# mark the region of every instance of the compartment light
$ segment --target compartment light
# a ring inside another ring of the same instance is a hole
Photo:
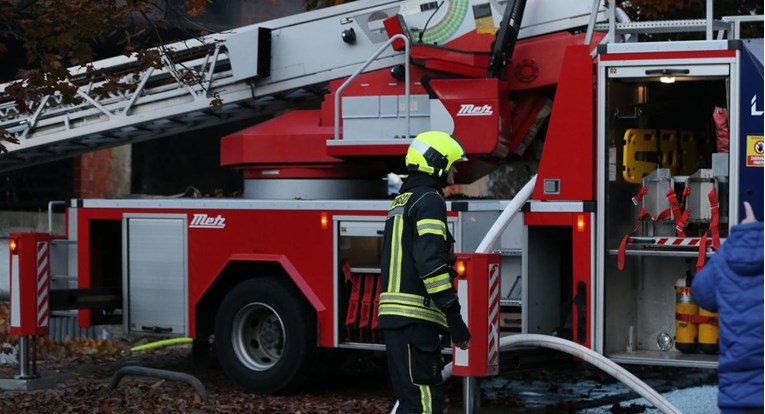
[[[675,78],[674,76],[661,76],[660,78],[660,82],[662,83],[669,84],[674,83],[676,79]]]
[[[459,277],[463,277],[465,275],[466,271],[466,264],[464,260],[457,260],[454,265],[454,269],[457,273]]]
[[[577,227],[577,231],[580,233],[584,232],[585,226],[585,224],[584,215],[580,214],[578,215],[577,216],[577,224],[576,222]]]
[[[674,75],[688,75],[691,71],[688,69],[662,68],[660,69],[653,69],[645,70],[645,74],[649,76],[654,75],[658,75],[661,77],[659,79],[661,83],[669,84],[674,83],[676,79]]]

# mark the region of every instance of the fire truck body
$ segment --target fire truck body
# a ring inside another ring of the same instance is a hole
[[[76,247],[66,243],[60,247],[76,249],[75,260],[80,287],[111,290],[122,303],[117,312],[113,312],[116,302],[96,309],[80,311],[83,324],[123,321],[127,333],[196,338],[201,346],[214,334],[219,358],[234,358],[256,373],[272,367],[285,357],[292,364],[311,366],[315,346],[382,350],[381,340],[374,329],[374,304],[378,289],[380,244],[388,202],[363,200],[283,201],[252,200],[76,200],[68,209],[70,240],[77,240]],[[500,201],[450,202],[448,224],[456,239],[456,251],[473,251],[479,241],[475,236],[486,232],[499,214]],[[277,391],[296,378],[263,380],[258,375],[235,378],[242,385],[263,391]],[[251,291],[259,282],[271,287],[262,298]],[[286,346],[278,342],[305,335],[305,340]],[[235,300],[244,290],[249,293],[245,305]],[[66,291],[53,283],[54,297]],[[58,260],[51,272],[57,274],[56,266],[63,266],[67,262]]]
[[[184,199],[72,200],[67,209],[67,235],[50,238],[51,273],[77,277],[53,282],[50,301],[54,309],[79,308],[81,325],[121,323],[128,332],[194,337],[195,349],[203,349],[212,336],[224,369],[240,385],[261,392],[276,392],[294,385],[314,360],[317,347],[383,350],[373,314],[379,279],[379,252],[388,205],[385,174],[404,173],[402,157],[413,134],[429,129],[447,130],[462,140],[470,160],[458,166],[460,183],[470,183],[545,139],[531,196],[487,254],[474,253],[509,203],[497,200],[448,201],[448,224],[468,273],[456,280],[461,297],[469,299],[464,316],[481,343],[470,356],[454,354],[469,376],[496,374],[497,332],[554,334],[582,344],[621,363],[715,367],[717,356],[676,350],[675,284],[704,263],[740,218],[740,201],[751,201],[762,214],[762,111],[756,95],[762,90],[762,46],[734,39],[667,42],[636,42],[639,33],[733,29],[733,24],[710,20],[645,24],[616,21],[615,9],[587,0],[551,7],[541,2],[447,2],[358,2],[237,30],[225,39],[229,85],[247,86],[255,98],[327,81],[330,85],[319,108],[294,110],[221,139],[221,163],[243,173],[245,199]],[[715,107],[726,109],[729,140],[727,152],[712,127]],[[12,262],[12,280],[20,281],[19,262]],[[70,129],[65,141],[83,139],[81,133]],[[30,140],[22,150],[44,155]],[[501,285],[492,282],[501,264]],[[611,21],[597,25],[610,12]]]

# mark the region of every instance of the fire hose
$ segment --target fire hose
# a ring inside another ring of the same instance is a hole
[[[600,369],[631,388],[665,414],[682,414],[682,412],[651,387],[631,373],[606,357],[595,352],[577,343],[553,336],[537,334],[518,334],[520,335],[507,336],[500,339],[500,351],[519,346],[538,346],[565,352],[583,360]],[[443,370],[444,381],[452,376],[452,363],[448,363]]]

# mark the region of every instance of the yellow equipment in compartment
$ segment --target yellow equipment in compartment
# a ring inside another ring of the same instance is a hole
[[[675,348],[679,351],[685,353],[694,353],[697,351],[698,325],[692,321],[698,314],[698,306],[693,301],[691,295],[691,288],[684,277],[678,279],[675,286],[676,296]]]
[[[625,182],[637,184],[641,183],[643,178],[657,168],[668,168],[673,175],[688,175],[696,171],[697,167],[696,163],[697,151],[694,133],[688,131],[645,129],[633,129],[625,130],[622,163],[622,175]]]
[[[718,340],[719,334],[717,322],[717,314],[706,310],[702,308],[699,308],[698,325],[698,348],[700,352],[707,354],[717,354],[719,350]]]
[[[700,352],[708,354],[717,354],[719,349],[718,338],[717,314],[699,307],[692,301],[690,282],[687,278],[679,278],[675,284],[676,296],[676,317],[675,346],[678,351],[685,353],[691,353]]]

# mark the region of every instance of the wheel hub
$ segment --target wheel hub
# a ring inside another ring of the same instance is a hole
[[[270,369],[279,362],[283,352],[285,335],[283,322],[277,312],[269,305],[262,303],[251,303],[241,309],[235,317],[233,325],[232,342],[234,350],[239,360],[250,369],[257,371],[264,371]]]

